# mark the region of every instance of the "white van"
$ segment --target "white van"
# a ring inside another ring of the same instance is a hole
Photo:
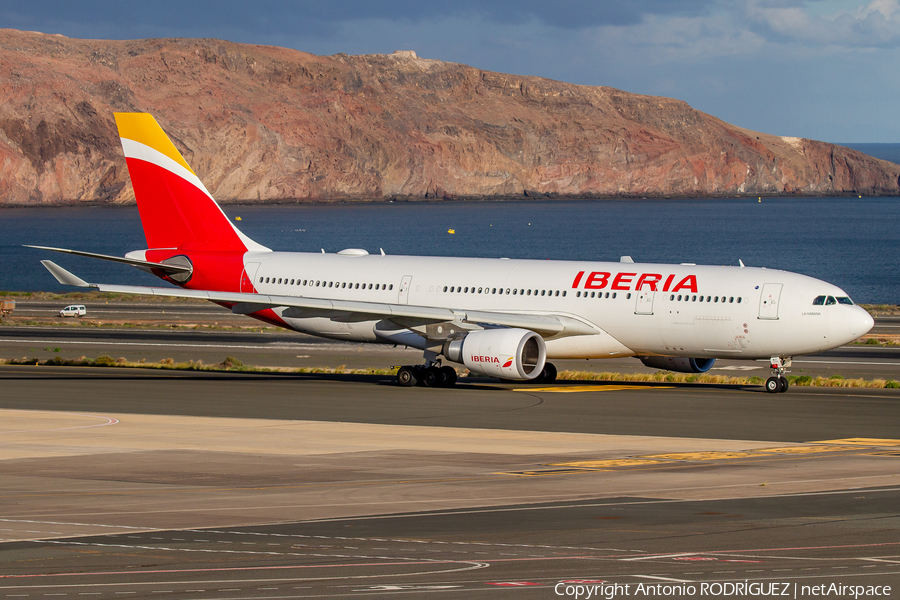
[[[86,315],[86,309],[84,305],[70,305],[59,311],[59,317],[80,317]]]

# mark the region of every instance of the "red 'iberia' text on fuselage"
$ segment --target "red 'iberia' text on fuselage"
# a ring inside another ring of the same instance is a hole
[[[641,274],[620,272],[613,275],[609,272],[591,272],[586,275],[586,271],[580,271],[576,275],[572,285],[572,289],[577,289],[581,284],[585,290],[600,290],[605,289],[625,291],[638,291],[645,289],[649,291],[676,292],[684,290],[694,293],[698,292],[696,275],[688,275],[682,278],[673,286],[676,276],[672,274],[668,275],[663,282],[663,274],[645,273]],[[657,286],[662,282],[662,288]]]

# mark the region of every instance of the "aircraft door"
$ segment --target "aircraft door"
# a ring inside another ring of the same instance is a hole
[[[404,305],[408,303],[408,295],[412,277],[411,275],[407,275],[402,278],[399,290],[399,303]]]
[[[778,319],[778,308],[780,296],[782,290],[783,284],[768,283],[763,285],[759,308],[759,319],[769,319],[774,320]]]
[[[635,310],[635,314],[644,315],[653,315],[653,307],[655,292],[648,290],[641,290],[637,292],[637,296]]]
[[[254,282],[260,263],[247,263],[245,266],[241,276],[240,285],[240,291],[243,293],[254,293],[255,289],[253,282]]]

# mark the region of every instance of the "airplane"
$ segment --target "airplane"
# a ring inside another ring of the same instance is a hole
[[[40,262],[63,284],[110,292],[205,299],[243,315],[291,330],[331,339],[407,346],[423,350],[424,364],[400,367],[396,376],[399,386],[455,386],[457,373],[448,363],[462,364],[471,372],[504,380],[553,382],[558,372],[549,360],[635,357],[648,367],[688,373],[706,373],[718,359],[768,360],[773,373],[764,386],[769,393],[785,392],[789,386],[785,374],[794,356],[822,352],[856,340],[874,326],[872,317],[837,286],[805,275],[767,268],[636,263],[626,255],[617,262],[555,261],[479,258],[396,256],[353,248],[334,253],[276,252],[250,239],[230,221],[152,115],[145,113],[115,113],[116,120],[148,247],[119,257],[45,246],[30,247],[119,262],[144,270],[177,287],[153,287],[89,283],[47,259]]]

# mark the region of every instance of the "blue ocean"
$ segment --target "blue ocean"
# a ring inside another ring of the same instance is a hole
[[[290,251],[335,252],[347,248],[362,248],[376,254],[382,248],[388,254],[618,261],[625,254],[640,262],[696,263],[701,264],[762,266],[803,273],[841,286],[856,302],[900,304],[900,198],[835,197],[739,199],[411,202],[319,205],[225,206],[224,211],[248,236],[272,249]],[[91,282],[156,285],[156,278],[128,266],[26,248],[22,244],[62,247],[115,255],[146,247],[136,207],[0,208],[0,291],[72,291],[58,284],[39,262],[47,257]]]

